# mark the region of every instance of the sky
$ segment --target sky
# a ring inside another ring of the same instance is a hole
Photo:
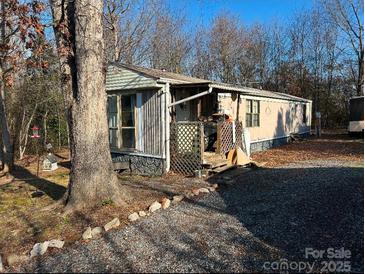
[[[245,26],[249,26],[254,23],[269,24],[273,22],[283,25],[290,21],[291,16],[300,11],[311,8],[317,0],[164,0],[170,10],[176,12],[177,15],[184,15],[187,20],[187,31],[191,31],[191,28],[202,26],[208,26],[218,14],[224,13],[228,13],[238,17],[238,18]],[[46,30],[48,37],[53,37],[53,30],[50,28]]]
[[[216,15],[224,11],[236,16],[246,25],[250,25],[256,23],[260,23],[267,24],[273,21],[285,23],[294,13],[304,9],[308,9],[313,5],[315,0],[172,0],[167,1],[173,10],[177,12],[182,11],[187,17],[193,25],[208,25]]]

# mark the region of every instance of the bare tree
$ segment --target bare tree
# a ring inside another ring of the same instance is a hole
[[[229,83],[236,84],[238,80],[237,69],[238,64],[237,59],[243,49],[243,27],[239,23],[238,19],[233,16],[228,14],[223,15],[219,15],[214,21],[211,29],[209,35],[210,36],[209,45],[210,54],[213,65],[214,76],[221,81]]]
[[[147,61],[148,57],[148,52],[151,46],[148,41],[151,36],[151,33],[153,29],[153,22],[156,17],[157,19],[158,14],[162,9],[160,0],[104,0],[104,37],[106,45],[106,58],[108,62],[122,62],[130,64],[141,64]]]
[[[43,35],[43,26],[40,22],[40,15],[44,9],[44,5],[37,1],[20,1],[2,0],[0,3],[0,110],[2,146],[2,169],[0,173],[2,175],[10,173],[13,162],[13,146],[9,126],[6,104],[6,88],[11,88],[14,83],[14,73],[29,64],[29,60],[28,56],[42,54],[43,48],[42,39],[38,39]]]
[[[104,46],[102,34],[103,0],[86,0],[74,1],[52,0],[51,2],[55,33],[58,47],[62,74],[62,85],[68,112],[68,117],[70,132],[71,169],[69,186],[65,198],[67,204],[66,209],[72,210],[97,205],[106,200],[111,200],[118,204],[125,202],[126,195],[119,186],[117,176],[113,173],[111,157],[109,148],[106,106],[104,59]]]
[[[333,94],[335,83],[335,77],[338,72],[339,68],[338,63],[338,59],[340,52],[337,50],[338,46],[338,40],[337,38],[338,34],[337,27],[333,27],[330,23],[325,23],[324,27],[325,31],[323,39],[324,47],[325,61],[324,66],[324,81],[326,92],[325,100],[324,105],[324,127],[329,127],[331,122],[330,121],[330,114],[333,107],[333,102],[338,100],[337,96],[333,96]]]
[[[45,143],[47,136],[47,128],[46,117],[51,114],[47,106],[51,102],[53,107],[60,103],[54,98],[58,96],[59,89],[53,87],[52,84],[59,84],[54,82],[44,73],[37,75],[29,68],[29,73],[25,73],[26,78],[20,86],[13,90],[13,96],[9,110],[9,116],[12,121],[16,121],[13,126],[12,132],[15,132],[14,137],[14,145],[17,145],[19,159],[23,159],[24,156],[27,149],[29,138],[29,131],[31,126],[35,121],[38,116],[45,118],[42,130],[43,130],[43,138]]]
[[[303,11],[295,15],[291,23],[288,28],[288,34],[290,41],[289,49],[288,54],[288,58],[291,64],[292,72],[294,77],[292,85],[293,89],[295,89],[297,95],[306,97],[309,95],[308,76],[308,49],[310,48],[308,42],[310,31],[309,24],[310,20],[309,19],[310,15],[308,11]]]
[[[239,64],[239,78],[238,82],[243,85],[247,86],[251,86],[262,87],[267,81],[269,62],[268,58],[269,48],[268,31],[264,26],[259,24],[255,24],[244,33],[243,42],[241,46],[242,50],[238,56]]]
[[[325,59],[323,37],[324,33],[323,22],[319,10],[313,10],[313,11],[310,17],[310,27],[311,31],[309,34],[309,46],[310,50],[309,51],[310,67],[313,79],[314,105],[314,110],[319,112],[321,85],[322,80]]]
[[[196,32],[193,40],[193,44],[190,58],[188,66],[190,67],[190,74],[196,77],[204,79],[212,79],[212,62],[209,48],[208,43],[209,39],[209,35],[206,30],[202,28]]]
[[[155,20],[153,30],[149,39],[150,45],[151,45],[149,53],[150,54],[149,61],[151,67],[161,69],[165,69],[172,72],[178,73],[182,73],[186,70],[184,65],[188,54],[191,48],[191,46],[187,34],[183,32],[182,27],[185,21],[185,17],[173,17],[168,13],[158,14]]]
[[[363,95],[364,79],[364,59],[363,28],[364,30],[363,21],[363,16],[364,10],[363,1],[359,0],[322,0],[323,5],[332,20],[339,28],[342,32],[351,48],[356,61],[356,67],[355,74],[357,74],[355,78],[356,91],[357,95]]]
[[[106,57],[108,61],[112,61],[117,62],[120,60],[121,48],[120,46],[121,40],[120,36],[121,34],[120,30],[121,26],[121,16],[128,10],[131,2],[127,1],[104,0],[104,38],[106,41]]]
[[[276,22],[273,22],[270,28],[268,51],[269,67],[269,80],[270,84],[267,86],[272,90],[285,93],[290,92],[287,90],[288,76],[288,69],[287,64],[285,60],[287,55],[288,49],[288,40],[286,35],[286,31],[284,27]]]

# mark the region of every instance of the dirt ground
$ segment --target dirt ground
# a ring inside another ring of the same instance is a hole
[[[146,210],[153,201],[190,191],[194,187],[206,187],[209,183],[202,180],[171,175],[163,177],[122,176],[120,182],[124,186],[131,192],[133,199],[128,202],[128,207],[118,207],[106,201],[98,208],[94,208],[69,216],[63,216],[60,209],[49,211],[43,211],[44,208],[61,198],[66,189],[68,182],[69,170],[68,151],[62,151],[57,154],[64,158],[59,164],[60,168],[52,172],[40,171],[38,178],[36,174],[37,165],[35,157],[29,157],[25,160],[16,163],[14,175],[17,179],[11,183],[0,187],[0,238],[0,250],[3,260],[10,254],[23,255],[28,255],[32,247],[35,243],[53,239],[60,239],[65,240],[67,245],[80,240],[83,231],[89,226],[102,226],[115,217],[119,217],[122,227],[128,225],[127,215],[139,210]],[[321,159],[341,160],[355,162],[363,162],[364,158],[363,151],[363,138],[351,138],[345,134],[331,134],[325,134],[320,138],[313,137],[252,155],[253,160],[268,168],[275,167],[306,160]],[[44,195],[38,196],[36,191],[42,191]],[[50,253],[58,251],[52,249]]]
[[[296,156],[291,163],[271,168],[249,168],[239,167],[219,175],[223,179],[216,192],[189,198],[175,206],[142,219],[127,227],[109,232],[86,244],[76,244],[53,255],[37,258],[19,268],[18,272],[32,273],[65,272],[84,272],[179,273],[308,273],[339,272],[363,273],[363,230],[364,172],[361,152],[363,148],[361,139],[354,140],[355,146],[346,145],[353,140],[342,135],[323,136],[320,140],[312,138],[300,144],[295,143],[276,149],[275,160],[280,154],[283,158],[289,151]],[[311,255],[306,256],[307,247],[324,255],[321,259]],[[259,154],[273,166],[275,161],[263,156],[272,152],[268,151]],[[334,258],[330,256],[329,249],[334,249],[338,255]],[[343,257],[342,252],[350,252],[350,256]],[[216,181],[218,176],[213,176],[209,180]],[[335,144],[345,144],[342,149]],[[307,150],[310,156],[304,155]]]
[[[83,232],[88,226],[101,226],[118,216],[123,227],[129,223],[127,219],[128,215],[138,210],[146,210],[151,203],[164,197],[170,197],[174,195],[187,193],[194,187],[201,187],[209,185],[203,180],[171,175],[164,177],[148,177],[124,175],[120,177],[120,183],[131,195],[131,200],[127,202],[129,207],[119,207],[106,201],[98,208],[94,208],[69,216],[63,216],[60,209],[46,211],[42,210],[61,198],[67,187],[69,176],[69,169],[68,152],[64,150],[56,154],[63,158],[59,164],[59,168],[54,171],[42,171],[40,166],[39,178],[35,175],[37,170],[37,158],[29,157],[16,163],[15,169],[13,173],[16,178],[12,183],[0,186],[0,254],[3,259],[10,255],[28,255],[32,247],[35,243],[53,239],[60,239],[65,240],[65,246],[80,239]],[[38,196],[39,190],[45,195]]]

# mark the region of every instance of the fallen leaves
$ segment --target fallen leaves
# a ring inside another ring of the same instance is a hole
[[[334,159],[342,161],[363,161],[363,139],[351,139],[347,134],[332,134],[330,135],[324,135],[320,138],[316,138],[312,137],[300,142],[295,142],[261,152],[253,153],[252,160],[262,164],[265,163],[265,167],[273,167],[282,166],[291,163],[316,159]]]

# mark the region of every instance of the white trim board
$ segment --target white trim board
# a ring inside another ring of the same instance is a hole
[[[142,93],[151,91],[158,92],[162,87],[159,85],[157,85],[153,87],[147,87],[130,89],[120,89],[110,90],[106,90],[106,92],[108,96],[127,95],[131,94]]]
[[[298,101],[294,100],[290,100],[278,99],[265,97],[253,96],[245,95],[241,95],[241,98],[244,99],[254,100],[265,101],[272,102],[289,103],[301,104],[303,105],[309,103],[309,102]]]
[[[288,100],[272,98],[259,96],[260,95],[255,96],[247,95],[240,95],[240,98],[243,99],[255,100],[273,102],[289,103],[304,104],[310,103],[312,102],[307,102],[292,100]],[[231,94],[223,93],[218,93],[218,97],[222,97],[231,98]]]

